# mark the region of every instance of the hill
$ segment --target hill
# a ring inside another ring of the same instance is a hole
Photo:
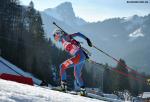
[[[105,102],[103,101],[102,101],[94,99],[83,97],[77,95],[73,95],[65,93],[55,91],[47,89],[46,89],[39,87],[31,86],[27,85],[14,82],[8,81],[7,81],[0,79],[0,97],[1,95],[0,100],[2,102]]]

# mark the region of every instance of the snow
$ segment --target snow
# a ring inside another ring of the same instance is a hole
[[[97,99],[104,100],[110,102],[125,102],[122,100],[116,99],[116,97],[115,97],[110,94],[109,96],[109,93],[106,97],[104,94],[104,97],[91,93],[88,93],[88,96],[93,97]]]
[[[95,99],[84,97],[77,95],[73,95],[65,93],[60,92],[47,89],[39,87],[33,86],[31,86],[27,85],[14,82],[4,80],[0,79],[0,102],[106,102],[104,101],[103,101]]]
[[[106,97],[116,99],[119,97],[113,94],[102,94]]]
[[[143,35],[141,28],[136,29],[134,32],[133,32],[129,34],[129,41],[132,41],[138,38],[139,37],[144,37],[144,33]]]
[[[142,98],[150,98],[150,92],[143,92]]]
[[[134,31],[134,32],[129,34],[129,37],[144,37],[144,35],[141,30],[141,28],[138,29]]]
[[[33,79],[34,83],[39,84],[41,83],[41,81],[33,76],[32,74],[25,72],[16,66],[4,59],[5,58],[0,57],[0,74],[3,73],[11,74],[15,75],[19,75],[20,74],[24,76],[29,77]]]

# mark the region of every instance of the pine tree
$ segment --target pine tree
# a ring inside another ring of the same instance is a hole
[[[104,79],[103,84],[103,91],[106,93],[111,93],[112,91],[112,84],[115,83],[111,80],[113,80],[111,74],[111,70],[109,68],[108,64],[105,65],[104,76],[104,77],[103,81]]]
[[[138,81],[131,78],[129,80],[130,83],[131,93],[133,96],[137,96],[139,93],[139,82]],[[130,72],[128,73],[136,78],[137,76],[137,75]]]
[[[120,74],[118,74],[118,77],[117,80],[118,80],[118,89],[119,91],[130,90],[129,78]],[[125,68],[124,66],[126,66],[126,64],[125,61],[121,59],[119,61],[118,65],[117,65],[116,70],[120,71],[119,71],[124,73],[127,74],[127,75],[130,74],[128,73],[128,69]],[[123,65],[125,65],[123,66]]]

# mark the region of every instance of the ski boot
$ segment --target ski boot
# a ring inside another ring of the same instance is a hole
[[[86,96],[87,94],[86,89],[83,87],[81,87],[80,90],[80,96]]]
[[[65,81],[61,81],[61,90],[64,92],[68,91],[67,90],[67,82]]]

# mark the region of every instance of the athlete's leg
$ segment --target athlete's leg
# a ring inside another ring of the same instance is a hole
[[[82,70],[84,63],[84,61],[80,62],[80,63],[75,65],[74,68],[74,74],[76,81],[79,86],[80,87],[84,87],[84,83],[81,76],[82,74]]]
[[[60,68],[60,72],[61,80],[66,80],[66,69],[78,63],[80,59],[80,55],[76,55],[76,56],[69,59],[62,63],[59,68]]]

